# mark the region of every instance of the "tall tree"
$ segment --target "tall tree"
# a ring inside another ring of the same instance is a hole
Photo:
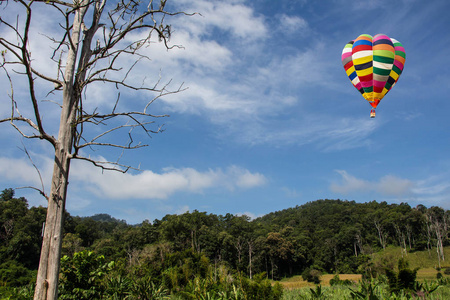
[[[88,161],[101,168],[126,172],[131,168],[117,161],[113,162],[99,161],[83,155],[83,151],[93,147],[109,146],[124,150],[146,146],[134,141],[132,135],[134,129],[139,129],[148,135],[159,132],[162,128],[154,126],[154,117],[161,117],[150,113],[148,107],[156,99],[167,94],[179,92],[181,87],[170,90],[166,84],[159,82],[148,84],[129,80],[129,76],[138,62],[148,58],[139,51],[148,46],[155,36],[169,48],[168,41],[172,28],[164,23],[166,16],[178,14],[165,11],[166,0],[155,1],[127,0],[108,1],[104,0],[10,0],[2,2],[0,49],[2,57],[0,67],[10,84],[9,96],[11,109],[7,116],[0,117],[0,123],[9,122],[24,138],[45,140],[54,147],[54,165],[49,195],[39,188],[48,201],[47,215],[35,292],[35,299],[56,299],[65,208],[70,165],[73,158]],[[39,40],[46,36],[53,45],[53,55],[46,60],[46,69],[37,64],[31,46],[33,26],[38,26],[32,13],[45,9],[48,19],[59,23],[49,32],[40,33]],[[96,82],[109,84],[118,89],[115,105],[109,112],[96,108],[89,109],[86,88]],[[43,90],[46,86],[48,94],[57,94],[60,100],[58,104],[61,109],[58,136],[53,136],[43,117],[42,100],[47,100]],[[142,110],[132,111],[119,111],[120,89],[128,89],[151,92],[151,99],[143,104]],[[29,93],[29,101],[24,105],[14,89],[16,82],[22,83],[18,77],[25,79]],[[114,133],[126,133],[130,139],[122,145],[109,139]],[[47,66],[54,66],[56,78],[47,73]],[[28,116],[21,112],[31,112]],[[100,123],[103,131],[97,128]],[[127,60],[133,62],[126,66]]]
[[[434,232],[436,239],[436,247],[439,266],[441,268],[441,260],[445,262],[444,245],[444,240],[446,236],[444,222],[445,224],[445,212],[442,208],[438,207],[432,207],[428,209],[426,215],[427,221],[430,225],[430,229]]]

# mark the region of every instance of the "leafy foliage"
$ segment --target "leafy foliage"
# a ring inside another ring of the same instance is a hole
[[[282,291],[281,287],[272,285],[268,279],[276,280],[286,276],[302,274],[305,279],[318,284],[322,273],[361,273],[367,281],[393,271],[387,277],[392,290],[401,294],[403,290],[425,294],[434,289],[415,283],[415,272],[403,264],[396,267],[394,256],[390,257],[390,246],[400,247],[404,257],[418,250],[429,250],[437,245],[436,230],[440,230],[443,246],[449,245],[448,232],[449,212],[435,207],[428,209],[422,205],[412,209],[408,204],[365,203],[337,200],[320,200],[270,214],[252,221],[247,216],[217,215],[197,211],[189,212],[179,215],[168,215],[160,220],[148,221],[135,225],[129,225],[106,214],[101,214],[90,217],[74,217],[66,213],[62,251],[64,255],[61,271],[61,299],[92,299],[100,295],[108,299],[162,299],[174,295],[182,299],[248,299],[252,297],[279,298]],[[0,194],[0,278],[2,285],[10,287],[25,285],[33,279],[39,256],[42,226],[45,219],[46,209],[42,207],[29,207],[26,198],[14,198],[14,190],[8,188]],[[333,287],[351,283],[342,282],[337,275],[332,281]],[[352,287],[354,292],[370,294],[370,285],[358,291]],[[385,255],[381,258],[373,254],[381,249]],[[446,278],[441,278],[440,285],[446,284]],[[443,267],[444,276],[448,271]]]
[[[397,294],[401,291],[409,291],[413,290],[416,283],[416,278],[418,269],[410,270],[408,263],[405,259],[400,259],[398,263],[398,273],[390,269],[386,269],[386,275],[388,279],[389,287],[391,292]]]
[[[321,283],[320,282],[320,276],[321,274],[319,270],[307,268],[303,271],[302,276],[303,280],[317,284]]]
[[[315,289],[310,288],[311,295],[311,299],[326,299],[325,293],[323,291],[321,285],[317,285]]]
[[[22,265],[14,261],[8,261],[0,264],[0,286],[12,286],[17,287],[26,285],[33,282],[35,278],[34,272],[26,268]]]
[[[381,299],[377,296],[376,289],[378,284],[371,281],[366,280],[361,282],[359,291],[356,291],[350,288],[352,299],[362,299],[373,300],[377,300]]]
[[[101,280],[113,266],[115,262],[106,263],[103,255],[97,255],[91,251],[84,251],[73,254],[75,255],[71,258],[65,255],[61,259],[60,299],[99,299],[104,291]]]

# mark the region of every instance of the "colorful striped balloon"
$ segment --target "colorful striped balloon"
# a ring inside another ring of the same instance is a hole
[[[400,42],[383,34],[378,34],[373,37],[367,34],[362,34],[356,39],[346,44],[342,52],[342,62],[347,75],[354,86],[371,105],[375,109],[381,100],[392,88],[398,80],[401,73],[402,73],[405,61],[405,50]]]

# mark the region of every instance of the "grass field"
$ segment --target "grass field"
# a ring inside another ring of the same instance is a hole
[[[315,287],[315,284],[310,282],[304,281],[300,275],[296,276],[292,276],[294,277],[284,279],[280,281],[280,285],[281,283],[285,289],[295,289],[307,287]],[[358,274],[339,274],[339,278],[342,280],[346,280],[347,279],[356,283],[361,280],[362,275]],[[329,283],[331,279],[336,275],[334,274],[325,274],[320,277],[322,286],[327,286],[331,285]]]
[[[399,247],[390,247],[385,250],[379,252],[372,255],[372,260],[375,264],[390,265],[395,269],[398,261],[403,256],[409,263],[409,267],[412,269],[418,268],[417,277],[417,281],[421,282],[428,281],[426,282],[436,281],[438,271],[442,274],[444,278],[450,278],[450,275],[444,274],[444,270],[450,267],[450,247],[445,247],[445,253],[446,261],[441,261],[441,267],[440,272],[436,251],[423,251],[403,253]],[[321,281],[323,299],[351,299],[351,289],[358,290],[362,276],[359,274],[339,274],[340,280],[349,280],[355,282],[355,285],[349,286],[330,286],[330,281],[336,274],[324,274],[320,277]],[[315,290],[317,288],[315,284],[304,281],[300,275],[278,281],[285,289],[283,295],[283,300],[312,299],[311,289]],[[411,298],[407,295],[402,295],[394,296],[389,294],[387,284],[381,284],[376,287],[376,292],[378,299],[394,299],[399,300]],[[450,299],[450,285],[441,286],[425,299],[432,300],[437,299],[441,300],[446,299]]]
[[[425,280],[429,281],[431,280],[435,280],[438,272],[439,267],[439,263],[436,251],[436,249],[434,249],[429,252],[427,251],[423,251],[411,252],[403,255],[403,256],[409,263],[409,267],[412,269],[418,268],[417,280],[421,282]],[[402,257],[402,252],[399,247],[389,247],[384,250],[374,254],[372,259],[375,261],[390,261],[396,266],[396,262]],[[447,268],[450,268],[450,247],[445,247],[444,252],[447,260],[441,261],[440,265],[441,267],[440,272],[445,277],[450,277],[449,275],[445,275],[443,271]]]
[[[307,287],[315,287],[315,284],[310,282],[304,281],[301,276],[292,276],[294,277],[284,279],[278,282],[286,289],[295,289]],[[432,268],[425,268],[419,270],[417,274],[417,280],[419,282],[436,280],[436,278],[438,271]],[[339,277],[342,281],[347,279],[356,283],[360,281],[362,277],[360,274],[339,274]],[[321,276],[321,286],[330,286],[329,282],[336,274],[325,274]],[[443,274],[444,278],[450,278],[450,275]]]
[[[435,269],[439,267],[439,263],[436,250],[434,247],[431,251],[422,251],[403,253],[403,257],[407,259],[409,263],[411,268],[435,268]],[[373,254],[373,260],[376,261],[381,259],[385,261],[388,260],[395,262],[402,257],[402,250],[398,247],[388,247],[384,250]],[[444,253],[447,260],[441,261],[440,265],[441,269],[449,267],[450,269],[450,247],[444,247]]]
[[[282,300],[324,299],[331,300],[341,300],[352,299],[350,287],[354,290],[358,290],[358,287],[334,286],[329,287],[322,287],[322,293],[320,298],[313,298],[311,293],[310,288],[303,288],[299,289],[285,290],[283,294]],[[391,295],[388,291],[387,285],[380,285],[375,288],[375,294],[377,298],[373,299],[394,300],[421,299],[434,300],[445,300],[450,299],[450,286],[442,286],[440,287],[430,295],[429,295],[424,298],[411,298],[411,295],[406,295],[402,293],[399,295]]]
[[[439,265],[435,248],[431,251],[422,251],[407,253],[402,256],[408,260],[411,269],[419,268],[417,275],[417,279],[419,282],[435,280],[438,272],[440,272],[437,269]],[[373,255],[373,261],[391,262],[394,267],[402,255],[402,250],[398,247],[388,247],[387,249],[374,254]],[[307,287],[315,287],[315,284],[304,281],[300,275],[299,275],[283,279],[280,282],[286,290],[300,289]],[[450,268],[450,247],[444,248],[446,261],[441,261],[441,274],[446,278],[450,278],[450,275],[445,275],[443,271],[446,268]],[[339,274],[339,277],[342,281],[347,279],[356,283],[361,280],[361,274]],[[325,287],[330,285],[329,282],[336,274],[325,274],[321,276],[321,285]]]

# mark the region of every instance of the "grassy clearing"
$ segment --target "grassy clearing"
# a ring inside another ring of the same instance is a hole
[[[330,287],[322,287],[322,299],[333,300],[352,299],[351,292],[350,288],[354,290],[358,290],[360,288],[357,286],[346,287],[344,286],[334,286]],[[283,294],[282,300],[290,300],[313,299],[309,286],[301,289],[285,290]],[[397,296],[388,294],[388,289],[386,285],[380,285],[375,288],[375,293],[378,299],[383,299],[402,300],[411,299],[410,295],[401,294]],[[439,300],[450,299],[450,286],[441,286],[434,292],[430,295],[425,298],[428,300]]]
[[[289,290],[302,288],[309,287],[315,287],[315,284],[304,280],[302,278],[299,274],[298,276],[292,276],[294,277],[284,279],[279,282],[284,288]],[[360,281],[362,277],[360,274],[339,274],[339,278],[342,280],[346,280],[347,279],[351,281],[356,283]],[[330,280],[336,275],[334,274],[325,274],[320,277],[322,286],[330,286]]]
[[[450,267],[450,246],[444,249],[447,260],[441,263],[441,268],[438,272],[438,261],[436,251],[421,251],[408,253],[403,255],[407,260],[411,269],[418,268],[417,277],[417,281],[422,282],[426,281],[428,282],[435,281],[439,272],[446,278],[450,278],[450,275],[444,274],[444,270]],[[329,281],[336,275],[332,274],[325,274],[320,277],[324,299],[351,299],[351,289],[358,290],[361,278],[361,274],[339,274],[339,279],[353,281],[355,284],[349,287],[345,286],[330,286]],[[304,281],[300,275],[287,278],[280,281],[284,288],[283,300],[311,299],[311,289],[317,289],[315,284]],[[402,252],[399,247],[389,247],[385,250],[373,254],[372,259],[375,264],[379,263],[385,266],[391,265],[396,270],[398,260],[402,257]],[[450,299],[450,285],[441,286],[432,294],[426,298],[431,300],[438,299]],[[379,299],[409,299],[407,295],[394,296],[390,296],[388,292],[388,286],[385,284],[377,286],[376,290]]]
[[[450,278],[450,276],[444,274],[444,270],[450,267],[450,247],[445,247],[444,249],[445,257],[447,257],[447,261],[441,261],[441,270],[438,271],[439,264],[436,251],[434,249],[430,251],[422,251],[412,252],[405,254],[403,252],[403,257],[406,258],[409,263],[410,268],[413,269],[418,268],[417,280],[421,282],[425,280],[429,281],[432,280],[436,280],[437,273],[440,272],[445,278]],[[402,256],[402,250],[398,247],[390,247],[373,255],[373,260],[376,264],[379,262],[383,262],[388,265],[391,264],[393,268],[396,268],[396,263]]]
[[[400,247],[395,247],[391,246],[383,250],[372,255],[373,262],[382,261],[386,263],[392,263],[395,267],[398,260],[403,257],[407,259],[409,263],[411,268],[435,268],[435,269],[439,267],[439,263],[436,250],[435,248],[429,251],[425,251],[409,252],[405,254]],[[450,268],[450,247],[444,247],[444,253],[447,260],[445,261],[441,261],[441,269]]]

